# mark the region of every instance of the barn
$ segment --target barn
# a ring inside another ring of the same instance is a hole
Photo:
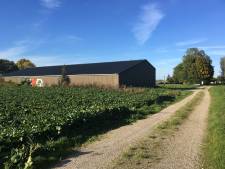
[[[51,66],[31,68],[26,69],[13,72],[3,75],[5,81],[11,81],[15,83],[20,83],[25,79],[29,79],[33,80],[36,79],[40,80],[43,84],[45,86],[57,85],[60,77],[62,74],[62,69],[64,68],[66,74],[70,79],[70,84],[79,86],[86,85],[93,85],[100,86],[113,87],[117,88],[122,86],[143,87],[154,87],[156,79],[156,72],[154,67],[146,60],[132,60],[130,61],[125,61],[107,62],[97,63],[79,64],[67,65]]]

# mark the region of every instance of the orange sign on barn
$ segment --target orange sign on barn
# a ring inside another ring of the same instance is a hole
[[[37,79],[33,78],[32,80],[31,78],[31,84],[33,88],[34,86],[35,88],[36,84]]]

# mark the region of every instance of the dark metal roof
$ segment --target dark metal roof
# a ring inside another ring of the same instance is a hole
[[[111,62],[95,63],[83,64],[65,65],[66,73],[67,75],[86,74],[111,74],[120,73],[142,62],[146,62],[150,63],[146,60],[133,60],[131,61],[123,61]],[[61,75],[63,65],[58,65],[60,66],[50,66],[42,67],[30,68],[13,72],[5,74],[4,76],[35,76],[54,75]]]

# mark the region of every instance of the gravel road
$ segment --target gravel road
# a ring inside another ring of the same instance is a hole
[[[144,120],[140,120],[133,124],[121,127],[117,129],[111,131],[104,135],[104,137],[100,140],[81,148],[77,154],[75,154],[67,159],[61,161],[53,168],[58,169],[104,169],[112,161],[127,149],[133,144],[144,137],[148,135],[154,128],[158,124],[168,119],[179,109],[192,99],[199,91],[195,91],[193,94],[187,97],[181,101],[174,104],[164,109],[160,112],[156,114],[150,116]],[[177,141],[177,144],[184,144],[184,150],[188,152],[193,152],[196,154],[195,150],[196,146],[191,146],[190,144],[198,145],[200,140],[196,141],[194,137],[199,137],[199,140],[202,136],[202,125],[204,126],[203,122],[198,124],[198,120],[200,120],[205,116],[204,113],[198,113],[203,111],[207,111],[209,99],[207,97],[203,99],[205,103],[198,107],[197,112],[193,113],[195,116],[197,113],[197,117],[191,116],[186,128],[185,126],[182,133],[182,130],[180,134],[183,138],[179,142],[175,137],[175,141]],[[179,156],[184,156],[180,151],[183,149],[178,149],[178,154],[173,151],[173,147],[171,145],[171,150],[167,149],[174,155]],[[187,138],[181,134],[187,129],[189,133]],[[190,140],[188,144],[186,144],[186,140]],[[191,127],[192,123],[196,127]],[[183,158],[179,159],[179,160],[183,161]],[[165,163],[168,162],[165,158]],[[174,159],[168,159],[169,160],[176,160]],[[187,161],[192,161],[191,159]]]
[[[209,88],[204,89],[205,94],[201,102],[190,115],[187,120],[183,123],[179,129],[175,134],[175,136],[171,137],[164,142],[161,154],[162,156],[160,161],[156,164],[151,167],[153,169],[201,169],[202,167],[200,156],[201,149],[201,145],[203,140],[205,131],[207,126],[207,119],[208,111],[210,103],[210,95],[208,91]]]

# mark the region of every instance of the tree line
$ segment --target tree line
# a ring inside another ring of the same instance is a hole
[[[12,61],[5,59],[0,59],[0,75],[3,74],[13,72],[11,71],[22,70],[24,69],[36,67],[36,65],[30,61],[31,60],[25,59],[24,58],[19,60],[15,63],[16,62]]]
[[[4,59],[0,59],[0,75],[7,73],[9,73],[14,71],[21,70],[29,68],[33,68],[37,66],[29,60],[24,58],[17,61],[18,62],[11,61]],[[66,69],[66,65],[63,65],[61,71],[61,75],[59,79],[58,84],[60,86],[68,86],[70,83],[70,79],[68,75],[67,74]],[[20,83],[23,85],[31,85],[31,80],[29,79],[25,79]],[[2,80],[1,78],[0,81]]]
[[[201,84],[207,84],[214,80],[213,78],[214,72],[214,68],[212,65],[212,61],[209,55],[208,56],[204,50],[200,50],[197,48],[191,48],[189,49],[188,49],[183,57],[182,62],[177,65],[174,69],[173,72],[173,76],[168,75],[167,80],[168,83],[181,83],[179,84],[187,83],[192,84],[196,83]],[[222,75],[217,78],[224,79],[225,75],[225,57],[221,58],[221,74]]]

